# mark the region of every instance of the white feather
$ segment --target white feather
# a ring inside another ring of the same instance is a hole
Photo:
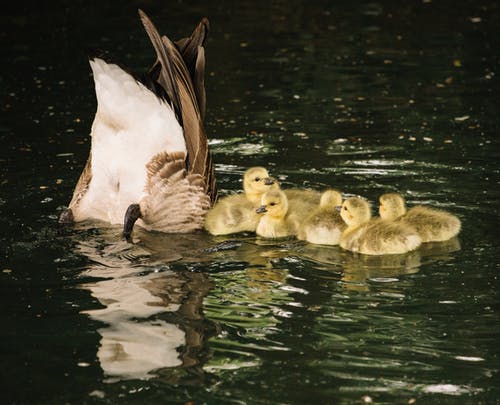
[[[77,215],[83,219],[89,217],[117,224],[123,223],[124,215],[128,206],[141,200],[145,195],[144,190],[147,175],[146,164],[157,154],[163,151],[172,152],[187,152],[182,128],[177,121],[172,107],[115,64],[109,64],[100,59],[94,59],[90,64],[93,72],[98,106],[91,133],[92,142],[91,149],[92,178],[88,191],[82,199]]]

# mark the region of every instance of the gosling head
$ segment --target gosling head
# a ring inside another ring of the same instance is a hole
[[[371,218],[371,212],[369,203],[365,200],[361,198],[357,197],[351,197],[344,201],[341,207],[340,213],[342,218],[346,224],[350,227],[354,226],[358,226],[364,223],[369,221]]]
[[[270,190],[264,194],[261,199],[261,206],[255,211],[258,213],[265,213],[267,216],[275,218],[283,218],[286,216],[288,209],[288,201],[285,193],[280,190],[272,189],[274,190]]]
[[[279,187],[279,186],[275,179],[269,177],[268,171],[263,167],[254,167],[247,169],[243,177],[243,188],[247,197],[252,201],[258,204],[262,195],[272,187]]]
[[[320,201],[320,207],[323,208],[334,208],[340,206],[342,203],[342,196],[340,192],[334,189],[328,189],[322,193]]]
[[[379,197],[379,214],[381,218],[386,219],[393,220],[405,214],[406,212],[406,207],[405,202],[403,198],[400,194],[394,193],[388,193]]]

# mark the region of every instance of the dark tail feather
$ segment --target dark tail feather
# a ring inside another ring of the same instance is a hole
[[[190,37],[181,39],[176,42],[176,44],[190,74],[198,103],[199,109],[203,120],[204,120],[206,108],[206,98],[204,82],[205,68],[205,55],[203,46],[208,35],[209,29],[209,22],[207,18],[203,18],[193,32]]]
[[[144,27],[150,39],[157,54],[158,61],[161,65],[161,69],[159,72],[158,82],[161,84],[173,105],[175,111],[178,116],[178,121],[182,126],[182,106],[180,98],[178,86],[174,75],[173,68],[170,61],[173,58],[168,54],[168,50],[164,45],[160,35],[153,23],[143,11],[139,9],[138,12]]]
[[[204,48],[200,46],[198,52],[195,69],[194,75],[194,79],[193,83],[201,114],[202,120],[204,120],[206,111],[206,103],[205,80],[204,81],[205,73],[205,55]]]
[[[213,165],[209,156],[208,141],[203,127],[202,112],[199,100],[202,100],[203,110],[205,105],[204,74],[204,51],[202,47],[206,33],[207,20],[206,24],[200,23],[191,37],[181,41],[182,48],[187,56],[188,60],[191,60],[191,52],[195,43],[199,43],[195,52],[194,72],[195,77],[194,81],[191,75],[178,45],[174,44],[167,36],[160,37],[158,32],[147,16],[139,10],[140,15],[146,30],[152,41],[158,56],[158,61],[162,66],[159,74],[157,72],[158,67],[154,66],[151,72],[158,75],[157,81],[161,86],[170,88],[168,96],[170,91],[176,96],[174,103],[179,103],[179,109],[182,113],[182,121],[179,120],[183,128],[187,152],[186,164],[189,174],[199,174],[206,182],[206,190],[212,202],[216,199],[215,177]],[[168,67],[164,70],[163,66]],[[195,80],[197,91],[194,83]]]

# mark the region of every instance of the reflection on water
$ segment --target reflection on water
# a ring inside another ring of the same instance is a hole
[[[338,271],[347,290],[369,291],[369,281],[380,282],[391,282],[398,281],[398,276],[417,273],[423,263],[427,264],[438,261],[452,260],[456,252],[461,248],[459,239],[456,237],[444,242],[425,243],[417,250],[406,254],[374,256],[358,254],[345,251],[337,246],[322,246],[307,244],[297,248],[296,253],[302,257],[320,264],[326,264],[329,271]]]
[[[145,267],[129,259],[133,257],[136,262],[152,256],[150,246],[146,249],[137,245],[114,243],[113,239],[104,240],[97,246],[94,241],[79,244],[78,250],[95,264],[84,270],[81,275],[87,279],[97,279],[97,281],[82,283],[81,288],[88,290],[102,307],[81,312],[106,325],[97,330],[101,336],[97,357],[108,382],[119,380],[140,379],[146,380],[157,376],[159,371],[165,368],[181,367],[186,369],[199,367],[199,357],[204,345],[206,329],[202,311],[203,298],[211,288],[207,275],[202,273],[182,272],[170,270],[164,258],[173,254],[163,252],[163,266],[155,268]],[[186,243],[182,237],[176,239],[178,243],[170,247],[179,252],[179,246]]]
[[[341,275],[340,279],[344,288],[355,291],[369,291],[369,281],[380,282],[391,282],[398,281],[399,276],[418,272],[421,264],[421,255],[420,251],[415,251],[399,255],[390,255],[374,256],[358,254],[345,251],[336,246],[330,247],[322,246],[307,245],[300,249],[302,256],[321,264],[326,264],[328,269],[336,269]]]
[[[293,275],[290,269],[307,265],[314,271],[325,272],[325,277],[337,281],[346,292],[370,292],[374,285],[393,285],[403,276],[418,273],[422,263],[450,260],[460,247],[457,238],[446,243],[426,244],[417,251],[402,255],[372,256],[354,254],[333,246],[318,246],[290,239],[274,241],[243,234],[232,237],[212,237],[203,233],[184,235],[168,235],[143,232],[138,228],[135,245],[116,241],[116,227],[100,229],[99,238],[78,241],[77,250],[92,262],[80,275],[87,280],[97,279],[82,284],[81,288],[88,290],[101,306],[81,312],[106,325],[97,330],[101,336],[97,357],[108,382],[120,380],[160,378],[178,382],[181,376],[165,371],[178,369],[197,370],[198,382],[207,373],[218,375],[221,371],[258,367],[261,362],[259,351],[286,352],[293,349],[277,336],[284,324],[296,316],[296,311],[305,309],[313,314],[324,306],[326,302],[308,303],[307,297],[313,292],[303,276]],[[211,322],[217,324],[221,331],[215,336],[210,338]],[[237,270],[219,272],[224,263]],[[212,355],[207,358],[204,349],[209,341]],[[209,271],[215,261],[215,271]]]

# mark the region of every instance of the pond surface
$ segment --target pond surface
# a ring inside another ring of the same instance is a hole
[[[495,1],[416,0],[411,2],[293,1],[221,2],[214,4],[135,2],[94,5],[84,1],[28,3],[5,6],[1,18],[0,186],[1,384],[1,403],[246,403],[250,404],[363,403],[497,403],[500,395],[499,249],[498,242],[499,201],[500,11]],[[86,52],[99,48],[111,51],[119,61],[136,69],[150,66],[154,55],[135,12],[142,6],[162,31],[175,39],[187,35],[202,16],[210,18],[211,32],[207,45],[207,128],[221,196],[241,189],[241,175],[248,166],[263,165],[286,186],[335,187],[350,195],[363,195],[374,204],[384,191],[402,191],[410,204],[425,203],[448,210],[460,217],[464,226],[459,238],[443,244],[427,245],[410,255],[379,257],[355,256],[336,247],[313,246],[292,239],[269,242],[250,234],[214,237],[201,232],[184,236],[137,232],[134,246],[123,242],[119,228],[91,222],[63,229],[56,224],[59,213],[69,201],[88,154],[90,129],[96,105]]]

